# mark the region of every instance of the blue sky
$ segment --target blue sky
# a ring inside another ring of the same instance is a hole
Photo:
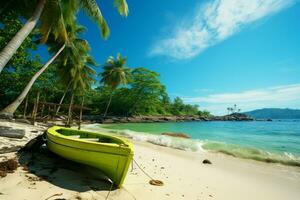
[[[87,27],[87,32],[82,36],[89,41],[92,48],[92,54],[99,64],[104,63],[106,58],[111,55],[115,55],[119,52],[123,55],[128,57],[128,67],[145,67],[160,73],[162,83],[167,86],[167,90],[171,97],[179,96],[186,102],[199,105],[201,109],[207,109],[216,114],[224,114],[227,107],[236,104],[244,111],[265,107],[281,107],[300,108],[300,5],[299,0],[253,0],[249,1],[239,0],[217,0],[201,1],[191,0],[187,1],[177,0],[153,0],[149,1],[127,0],[130,11],[128,18],[120,17],[109,1],[98,1],[111,29],[111,36],[105,41],[100,38],[99,30],[83,13],[79,13],[78,21]],[[97,71],[101,70],[100,66]]]

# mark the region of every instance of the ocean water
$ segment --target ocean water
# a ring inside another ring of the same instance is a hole
[[[135,140],[147,141],[152,143],[190,151],[207,151],[218,152],[238,157],[274,163],[278,163],[300,167],[300,120],[278,120],[270,122],[257,121],[249,122],[188,122],[166,123],[135,123],[119,124],[101,125],[102,128],[111,129],[118,133],[132,138]],[[192,139],[184,139],[160,135],[164,132],[180,132],[189,135]]]

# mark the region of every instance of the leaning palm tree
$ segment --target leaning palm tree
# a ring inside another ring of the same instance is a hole
[[[13,114],[25,98],[30,90],[34,83],[38,78],[55,60],[64,50],[68,45],[68,47],[72,46],[73,38],[74,33],[72,31],[76,25],[75,18],[74,16],[72,21],[71,18],[66,17],[66,19],[64,18],[64,14],[62,11],[60,15],[60,20],[59,24],[63,24],[64,29],[63,30],[67,33],[65,34],[60,34],[62,30],[58,29],[50,29],[47,38],[48,43],[49,47],[54,46],[55,51],[51,51],[51,47],[49,51],[52,54],[54,54],[42,68],[36,72],[20,94],[14,101],[3,109],[0,113],[1,116],[9,117],[9,118],[13,116]],[[41,41],[42,39],[43,41],[44,37],[42,34]]]
[[[103,116],[106,117],[108,110],[109,106],[110,106],[113,94],[113,93],[118,86],[123,84],[123,85],[127,84],[130,75],[129,68],[126,67],[126,59],[128,59],[123,57],[119,54],[118,54],[116,59],[113,58],[115,57],[110,56],[107,60],[103,67],[104,71],[100,74],[101,79],[100,82],[109,87],[111,91],[110,94],[109,100]]]
[[[57,52],[54,55],[31,79],[19,96],[10,104],[1,111],[0,114],[2,116],[8,117],[12,117],[14,113],[25,98],[32,86],[36,80],[48,67],[64,50],[66,46],[72,49],[75,46],[73,42],[75,41],[76,35],[73,30],[76,30],[75,15],[69,16],[67,10],[68,12],[68,7],[65,8],[60,10],[60,15],[59,19],[61,24],[63,24],[58,27],[63,27],[65,34],[61,34],[61,29],[54,26],[55,25],[48,26],[50,27],[46,35],[44,34],[41,39],[43,41],[47,41],[50,35],[53,41],[50,40],[50,44],[54,45]],[[91,0],[80,0],[81,4],[86,4],[85,6],[93,10],[97,11],[95,15],[91,16],[98,19],[101,15],[101,20],[105,20],[104,19],[101,14],[100,10],[95,2]],[[116,4],[115,4],[118,8],[119,12],[123,15],[127,15],[128,11],[127,5],[125,0],[121,2],[126,4],[125,8],[119,1],[115,0]],[[73,51],[75,53],[73,58],[76,62],[76,58],[81,56],[79,52]],[[0,73],[2,69],[1,66],[1,52],[0,55]],[[106,38],[105,33],[102,28],[102,35]],[[87,2],[94,2],[94,4],[90,4]],[[67,33],[71,32],[71,36]],[[106,25],[106,21],[105,24]]]
[[[62,103],[66,95],[69,90],[73,91],[74,89],[78,90],[78,88],[84,90],[91,87],[91,83],[95,80],[93,77],[96,73],[91,66],[97,66],[97,65],[93,58],[89,55],[90,49],[89,45],[86,40],[83,40],[78,38],[74,40],[72,48],[69,48],[61,54],[58,65],[65,66],[60,68],[59,69],[59,74],[61,83],[67,87],[60,101],[60,105]],[[61,107],[57,107],[56,113],[58,113]],[[78,34],[82,27],[78,27]]]
[[[39,21],[41,21],[40,32],[43,37],[42,41],[46,42],[51,32],[56,29],[59,34],[54,36],[58,37],[62,35],[66,36],[66,30],[63,22],[62,15],[64,15],[64,21],[73,20],[79,9],[83,9],[96,23],[101,30],[102,36],[105,38],[107,38],[109,34],[109,29],[107,24],[96,1],[97,0],[67,0],[63,1],[53,0],[15,0],[13,4],[8,2],[2,1],[0,3],[0,7],[7,9],[5,10],[13,9],[17,9],[23,17],[27,17],[27,21],[24,25],[12,39],[8,43],[0,53],[0,73],[12,57],[23,42],[37,25]],[[115,5],[121,15],[126,16],[128,15],[128,8],[126,0],[114,0]],[[35,9],[33,10],[33,6]],[[1,12],[2,15],[2,9]]]

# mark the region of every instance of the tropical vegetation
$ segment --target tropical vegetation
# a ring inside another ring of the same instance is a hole
[[[110,56],[107,60],[103,67],[103,72],[100,74],[101,78],[101,83],[102,83],[110,89],[110,93],[108,103],[105,110],[104,115],[104,117],[106,117],[108,110],[109,106],[110,106],[113,94],[113,93],[117,88],[120,85],[126,85],[130,76],[129,69],[125,66],[126,62],[126,58],[123,58],[120,53],[118,54],[115,60],[114,57]]]
[[[80,0],[74,1],[68,0],[64,1],[50,0],[41,0],[33,1],[19,0],[16,5],[12,6],[11,1],[0,3],[6,10],[0,14],[4,16],[7,12],[15,12],[17,18],[14,19],[19,20],[19,17],[25,17],[32,12],[34,13],[22,27],[21,29],[16,32],[14,37],[9,41],[4,41],[6,42],[0,54],[0,72],[9,61],[37,24],[37,23],[41,16],[41,24],[38,32],[40,43],[47,43],[50,48],[55,49],[54,54],[42,68],[40,68],[30,80],[23,90],[15,100],[1,111],[1,115],[11,116],[23,101],[36,80],[60,54],[67,47],[69,47],[73,53],[73,57],[77,56],[81,56],[74,43],[76,39],[72,33],[75,28],[76,30],[76,15],[79,9],[83,8],[87,13],[97,24],[101,28],[103,37],[106,38],[109,34],[109,29],[103,16],[97,4],[96,0]],[[121,15],[127,16],[128,12],[127,4],[125,0],[115,0],[115,5]],[[34,12],[31,8],[33,7],[32,3],[36,3],[37,6]],[[64,59],[64,64],[66,64],[68,60]]]
[[[77,12],[82,9],[88,14],[101,30],[102,37],[107,38],[109,34],[109,28],[95,0],[66,0],[62,1],[52,0],[17,0],[17,3],[12,4],[13,1],[1,1],[0,22],[0,108],[2,115],[23,115],[32,110],[37,94],[40,101],[57,103],[78,104],[85,102],[85,106],[91,109],[85,113],[104,116],[161,115],[209,115],[208,111],[200,111],[198,106],[186,104],[178,97],[172,100],[167,93],[166,88],[161,82],[158,73],[143,67],[126,66],[127,58],[117,54],[116,58],[112,56],[108,57],[106,62],[102,65],[97,64],[90,53],[91,49],[89,43],[81,35],[85,31],[85,27],[79,24],[76,19]],[[42,59],[35,53],[39,45],[48,46],[49,60],[42,65]],[[119,13],[123,16],[128,16],[128,7],[125,0],[113,0]],[[59,107],[55,109],[56,114],[68,112]],[[100,72],[97,77],[96,69]]]

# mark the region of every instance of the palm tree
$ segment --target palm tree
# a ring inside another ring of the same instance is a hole
[[[68,120],[67,124],[70,125],[72,122],[72,110],[74,95],[76,92],[80,92],[83,97],[83,92],[88,89],[92,87],[91,86],[95,81],[94,76],[95,78],[96,72],[91,66],[96,66],[96,64],[92,57],[89,54],[90,49],[88,43],[83,40],[77,43],[73,43],[75,48],[72,49],[76,52],[69,54],[70,56],[66,62],[66,66],[62,69],[64,72],[60,74],[64,74],[64,79],[68,80],[71,87],[71,99],[68,114]],[[81,55],[76,57],[76,62],[74,62],[74,60],[73,55],[77,55],[78,52]]]
[[[130,74],[129,69],[125,66],[126,64],[126,59],[128,59],[123,57],[119,54],[118,54],[116,59],[112,56],[109,57],[103,67],[104,71],[100,74],[101,79],[100,82],[109,87],[111,91],[110,94],[109,100],[103,116],[106,117],[108,110],[109,106],[110,106],[113,94],[113,93],[118,86],[123,84],[123,85],[127,84]]]
[[[32,15],[24,25],[0,53],[0,73],[11,58],[26,38],[32,31],[36,25],[40,17],[45,5],[46,0],[40,0],[37,2],[36,8],[33,13]],[[4,6],[4,1],[2,1],[0,5],[1,5],[1,7],[7,6],[7,5],[6,1]],[[15,4],[13,5],[17,5],[19,4]]]
[[[87,41],[76,37],[77,35],[82,33],[86,30],[83,26],[76,25],[72,31],[73,35],[68,36],[73,39],[73,44],[62,53],[59,58],[58,66],[64,66],[59,68],[60,83],[67,86],[65,91],[60,101],[60,105],[62,103],[65,97],[67,92],[69,89],[73,92],[75,90],[79,90],[83,91],[91,87],[91,84],[95,81],[94,77],[96,73],[91,66],[96,66],[97,64],[89,54],[90,50],[90,47]],[[60,106],[56,109],[56,114],[60,111]]]
[[[75,16],[72,21],[69,19],[67,24],[63,14],[61,14],[61,22],[63,25],[65,31],[69,30],[69,34],[59,35],[60,31],[57,29],[53,29],[49,34],[47,37],[49,47],[50,45],[54,46],[54,48],[50,49],[50,53],[54,54],[42,68],[36,72],[34,76],[31,79],[17,98],[10,104],[3,109],[0,113],[1,116],[3,116],[11,118],[16,110],[22,102],[27,95],[34,83],[37,79],[49,66],[60,54],[64,50],[66,46],[72,46],[72,42],[73,36],[74,35],[72,31],[74,29],[75,23]],[[52,50],[55,49],[55,51]],[[49,40],[48,39],[49,36]]]
[[[58,37],[62,35],[66,37],[67,33],[64,23],[68,23],[69,20],[73,20],[79,9],[83,9],[92,19],[98,26],[101,30],[101,33],[104,38],[107,38],[109,34],[109,29],[105,19],[102,14],[96,0],[67,0],[63,1],[51,0],[34,0],[30,1],[24,0],[17,0],[13,5],[6,3],[8,2],[0,1],[0,7],[4,7],[8,10],[9,9],[14,9],[18,8],[23,16],[27,16],[28,12],[32,11],[32,7],[36,6],[35,7],[34,11],[22,28],[18,32],[8,43],[0,53],[0,73],[8,62],[18,49],[26,38],[32,31],[37,25],[39,20],[41,19],[40,33],[42,34],[42,42],[46,42],[50,33],[54,31],[56,32],[55,36]],[[122,16],[127,16],[129,11],[127,5],[126,0],[114,0],[115,5]]]
[[[82,65],[73,65],[69,66],[70,72],[71,82],[71,99],[68,114],[68,120],[67,124],[70,125],[72,122],[72,115],[71,115],[73,103],[74,95],[76,92],[80,92],[83,97],[83,91],[87,90],[87,89],[91,88],[92,83],[96,82],[95,81],[94,76],[96,75],[96,71],[90,66],[89,67],[90,64],[95,66],[96,65],[92,58],[93,57],[87,56],[86,60],[84,57],[86,56],[83,56],[83,61]]]
[[[52,56],[44,66],[33,76],[29,82],[25,87],[19,96],[10,104],[3,109],[0,113],[2,115],[9,117],[11,117],[16,110],[25,98],[27,95],[32,86],[36,80],[47,68],[57,57],[64,49],[65,47],[65,45],[63,45],[54,56]]]
[[[53,28],[56,26],[51,25],[46,35],[43,35],[42,40],[47,41],[50,35],[50,42],[54,47],[52,50],[56,49],[57,51],[51,59],[35,74],[19,96],[13,102],[3,109],[0,113],[1,116],[9,117],[13,117],[13,114],[22,102],[28,93],[35,81],[59,55],[64,50],[66,46],[71,49],[75,47],[76,35],[75,15],[69,16],[66,8],[60,13],[61,27],[65,30],[65,34],[58,34],[62,31],[58,28]],[[102,30],[102,34],[104,38],[108,36],[108,28],[106,23],[99,9],[95,0],[81,0],[80,3],[84,8],[96,11],[91,13],[91,17],[95,19],[98,25],[103,25]],[[121,2],[115,0],[115,4],[118,8],[120,14],[127,16],[128,8],[125,0]],[[75,62],[77,62],[77,58],[81,56],[79,51],[74,50],[73,53]],[[0,61],[0,73],[2,69]],[[62,59],[65,59],[64,63],[67,59],[62,57]],[[2,59],[0,52],[0,60]],[[50,47],[50,53],[51,49]]]
[[[227,108],[228,112],[229,115],[233,113],[234,113],[234,108],[233,107],[229,107]]]
[[[233,113],[236,113],[237,111],[237,106],[238,105],[234,104]]]

